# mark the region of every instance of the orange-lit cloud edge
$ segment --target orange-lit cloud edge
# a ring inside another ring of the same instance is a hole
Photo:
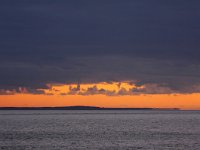
[[[11,91],[7,91],[7,93],[0,95],[0,107],[35,107],[58,106],[71,106],[78,105],[89,106],[110,107],[115,108],[113,107],[142,108],[175,108],[196,110],[200,110],[200,93],[196,93],[186,94],[176,93],[172,91],[166,87],[160,87],[156,85],[152,84],[141,86],[136,86],[136,85],[126,81],[122,82],[116,82],[108,83],[104,82],[91,84],[70,84],[66,85],[62,84],[57,85],[55,84],[49,84],[47,89],[37,89],[42,93],[38,94],[31,93],[25,88],[19,88],[19,92]]]

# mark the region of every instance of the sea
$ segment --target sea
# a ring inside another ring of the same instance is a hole
[[[63,150],[130,150],[200,150],[200,111],[163,110],[0,110],[0,150]]]

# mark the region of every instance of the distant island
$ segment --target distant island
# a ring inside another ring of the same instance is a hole
[[[65,106],[61,107],[0,107],[0,110],[180,110],[177,108],[109,108],[103,107],[87,106]]]

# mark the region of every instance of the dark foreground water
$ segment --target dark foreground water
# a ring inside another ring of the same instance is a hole
[[[25,111],[15,111],[0,111],[0,149],[22,150],[25,149],[40,149],[45,150],[58,149],[70,149],[74,150],[79,149],[96,150],[94,149],[107,150],[114,150],[118,149],[125,150],[127,149],[134,150],[200,150],[200,111],[144,111],[140,110],[132,111],[107,111],[103,110],[97,111],[60,111],[46,111],[48,110],[40,111],[33,111],[29,110]]]

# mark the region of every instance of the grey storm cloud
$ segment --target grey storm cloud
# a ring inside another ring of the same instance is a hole
[[[200,82],[200,18],[200,1],[174,0],[134,0],[136,1],[128,0],[94,1],[90,0],[86,1],[44,0],[21,0],[17,1],[13,0],[0,0],[0,87],[1,91],[10,90],[14,90],[18,91],[19,87],[24,87],[37,94],[37,89],[44,88],[48,88],[47,84],[52,83],[91,83],[121,81],[130,81],[137,85],[148,85],[152,90],[142,91],[145,93],[161,93],[174,91],[184,93],[200,92],[199,88]],[[126,92],[122,90],[121,93]]]

